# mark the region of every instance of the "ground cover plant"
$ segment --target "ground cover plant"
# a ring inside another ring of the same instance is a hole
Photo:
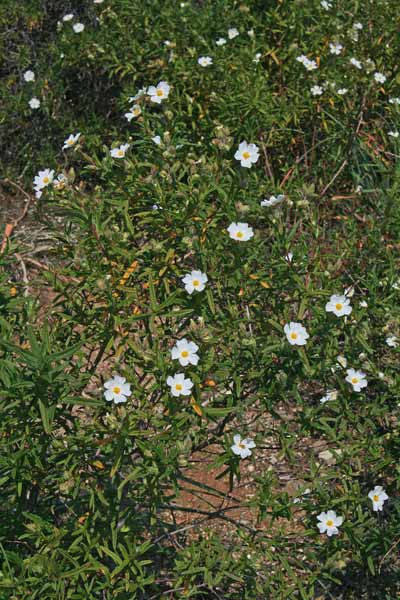
[[[399,292],[400,78],[398,68],[400,11],[396,1],[316,0],[236,1],[95,0],[56,2],[49,0],[10,1],[0,7],[1,82],[0,393],[1,423],[0,484],[0,598],[132,600],[179,599],[396,599],[400,594]]]

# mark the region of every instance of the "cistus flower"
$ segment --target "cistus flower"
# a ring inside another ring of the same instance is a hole
[[[190,295],[195,291],[199,292],[204,290],[206,284],[208,280],[208,278],[206,274],[198,270],[192,270],[191,272],[185,275],[182,279],[186,290]]]
[[[312,95],[314,96],[318,96],[323,94],[323,89],[322,87],[318,85],[314,85],[310,90]]]
[[[41,104],[39,99],[35,97],[34,97],[30,99],[28,103],[31,109],[37,109],[39,108]]]
[[[360,370],[356,370],[352,369],[347,369],[347,376],[345,380],[352,385],[354,392],[360,392],[362,388],[367,387],[368,383],[366,379],[366,374]]]
[[[342,525],[343,521],[343,517],[337,516],[335,511],[329,510],[330,511],[320,513],[317,517],[319,522],[317,526],[321,534],[326,533],[328,537],[330,537],[339,533],[338,527]]]
[[[233,39],[239,35],[239,32],[237,28],[229,28],[228,31],[228,37],[229,39]]]
[[[276,205],[280,203],[285,199],[285,195],[281,194],[280,194],[276,196],[271,195],[269,199],[264,199],[260,202],[260,206],[263,207],[271,207]]]
[[[314,70],[318,68],[316,61],[308,59],[308,57],[304,55],[301,55],[295,59],[302,64],[309,71]]]
[[[186,396],[191,394],[191,390],[193,386],[193,383],[190,378],[185,378],[184,373],[178,373],[173,376],[169,376],[167,379],[167,385],[169,385],[171,394],[175,397],[182,396],[180,395]]]
[[[121,158],[125,157],[126,152],[129,148],[131,144],[123,144],[119,146],[119,147],[111,149],[110,152],[111,156],[115,158]]]
[[[171,358],[174,360],[178,360],[181,366],[193,365],[197,365],[200,357],[196,354],[199,348],[194,342],[190,342],[185,338],[182,339],[177,341],[175,346],[171,349]]]
[[[85,28],[84,24],[80,23],[77,23],[73,25],[73,30],[75,33],[79,33],[83,32],[84,28]]]
[[[237,241],[247,241],[253,237],[254,233],[252,228],[246,223],[240,223],[242,222],[234,223],[236,222],[230,224],[227,230],[231,238]]]
[[[377,72],[374,73],[374,78],[377,83],[381,83],[382,84],[386,81],[386,77],[383,73]]]
[[[72,134],[64,141],[63,150],[71,147],[76,144],[81,134],[79,131],[78,133],[74,135]]]
[[[241,459],[244,459],[248,457],[252,454],[252,449],[256,447],[255,443],[252,439],[248,438],[242,439],[241,434],[236,434],[233,438],[234,443],[231,447],[232,452],[236,455],[240,456]]]
[[[350,300],[344,295],[331,295],[330,299],[327,303],[325,307],[326,312],[332,312],[338,317],[350,315],[352,311],[352,307],[350,305]]]
[[[372,502],[374,511],[382,511],[384,503],[390,497],[386,493],[382,486],[375,486],[373,490],[368,493],[368,497]]]
[[[105,390],[104,396],[107,401],[113,401],[115,404],[124,403],[128,400],[127,399],[132,393],[130,388],[130,384],[126,382],[126,378],[117,375],[106,381],[104,385]]]
[[[286,335],[287,339],[291,345],[299,345],[301,346],[306,344],[309,337],[306,328],[299,323],[295,322],[290,322],[289,324],[285,324],[284,328],[284,332]]]
[[[211,57],[207,56],[202,56],[198,58],[198,61],[197,61],[200,66],[205,67],[212,65],[213,61]]]
[[[238,149],[234,156],[236,160],[240,161],[242,167],[249,168],[255,163],[256,163],[259,157],[259,151],[257,146],[253,143],[248,144],[247,141],[242,141],[239,145]]]
[[[396,336],[388,336],[385,341],[386,341],[386,344],[390,347],[396,348],[398,345],[398,341]]]
[[[157,145],[160,145],[161,143],[161,137],[158,135],[155,136],[151,138],[153,142]]]
[[[29,70],[27,70],[23,75],[24,80],[27,82],[31,82],[35,81],[35,74],[33,71]]]
[[[341,44],[337,43],[330,43],[329,45],[330,53],[336,55],[340,55],[343,49],[343,47]]]
[[[324,396],[320,399],[320,403],[323,404],[329,401],[333,401],[337,399],[338,395],[338,391],[336,390],[330,390],[326,392],[325,396]]]
[[[170,87],[167,82],[161,81],[155,86],[151,86],[147,89],[147,93],[150,97],[151,102],[160,104],[164,100],[168,97],[170,91]]]
[[[129,110],[130,111],[124,114],[124,115],[126,119],[130,122],[133,118],[137,118],[141,113],[141,108],[138,104],[134,104]]]
[[[221,37],[222,38],[217,39],[215,43],[217,44],[215,45],[221,46],[226,44],[226,39]]]
[[[34,189],[37,190],[41,190],[49,185],[53,182],[54,176],[54,170],[46,169],[43,170],[38,172],[38,175],[34,177]]]

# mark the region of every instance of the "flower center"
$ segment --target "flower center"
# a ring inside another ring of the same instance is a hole
[[[67,144],[69,145],[73,145],[74,141],[75,140],[70,139],[72,140],[67,140]]]
[[[49,179],[47,176],[43,178],[43,183],[48,184],[50,180]]]
[[[183,388],[182,384],[176,384],[175,388],[177,391],[181,391]]]
[[[326,521],[326,525],[329,527],[332,527],[333,525],[333,521],[329,519],[329,520]]]
[[[337,303],[335,306],[336,310],[338,310],[338,311],[342,309],[343,307],[344,306],[340,303]]]
[[[163,90],[159,89],[160,90],[157,90],[156,94],[158,97],[162,97],[163,95]]]
[[[118,150],[118,154],[117,152],[118,156],[122,157],[123,155],[124,157],[124,151],[122,150]]]
[[[354,384],[358,383],[358,381],[359,381],[357,377],[353,377],[351,381],[353,385]]]
[[[239,448],[244,449],[246,449],[246,445],[242,442],[241,442],[238,444]]]
[[[113,392],[116,394],[120,394],[121,390],[121,388],[117,386],[116,385],[113,389]]]
[[[248,151],[244,151],[242,155],[245,160],[246,158],[246,160],[250,158],[250,153]]]
[[[236,233],[236,237],[239,238],[243,238],[243,232],[239,231]]]
[[[373,501],[376,502],[380,501],[379,500],[379,496],[378,495],[374,495],[373,497]]]
[[[185,358],[189,356],[189,352],[185,350],[181,352],[181,357]]]
[[[198,287],[200,283],[199,280],[193,280],[192,284],[194,287]]]
[[[294,332],[293,331],[290,335],[291,339],[296,340],[298,336],[298,334]]]

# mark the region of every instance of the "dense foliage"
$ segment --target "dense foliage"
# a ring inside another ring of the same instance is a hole
[[[41,182],[31,207],[32,229],[39,222],[57,241],[41,267],[37,260],[28,285],[19,271],[29,251],[11,235],[0,255],[0,598],[138,600],[190,598],[236,600],[340,598],[394,600],[400,593],[399,349],[400,143],[399,7],[397,1],[216,0],[176,2],[165,0],[120,0],[55,2],[51,0],[10,0],[0,8],[2,66],[0,124],[3,191],[16,199],[20,193],[14,182],[34,196],[33,178],[40,170],[55,170],[53,183]],[[183,366],[171,357],[171,349],[184,338],[197,344],[199,363]],[[116,374],[124,377],[132,393],[119,403],[106,401],[104,387]],[[336,536],[319,532],[317,517],[331,509],[343,519]],[[234,157],[243,140],[257,145],[259,157],[248,169]],[[167,379],[181,372],[194,383],[188,395],[175,396]],[[208,275],[203,291],[189,293],[181,279],[194,270]],[[325,308],[332,294],[345,295],[352,313],[341,317]],[[303,324],[309,336],[304,345],[293,345],[284,327],[291,322]],[[233,240],[226,230],[232,224],[246,222],[255,234],[246,241]],[[232,450],[237,434],[256,443],[246,460]],[[169,93],[158,105],[147,90],[162,81],[169,83]],[[346,378],[347,368],[364,372],[368,385],[360,390]],[[380,485],[389,497],[378,511],[368,494]],[[79,132],[81,137],[63,151],[64,139]],[[109,152],[129,143],[123,157]],[[197,59],[209,56],[213,62],[203,67]],[[138,114],[126,119],[133,102]]]

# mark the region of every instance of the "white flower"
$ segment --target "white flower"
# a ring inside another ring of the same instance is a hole
[[[40,106],[40,100],[35,97],[34,97],[30,99],[28,103],[31,109],[38,109]]]
[[[141,97],[143,97],[147,92],[147,88],[144,87],[144,88],[139,89],[137,93],[132,97],[129,98],[129,102],[134,102]]]
[[[85,28],[84,24],[81,23],[77,23],[73,25],[73,29],[75,33],[81,33],[84,29]]]
[[[171,353],[171,358],[174,360],[179,360],[180,365],[185,367],[190,364],[197,365],[200,357],[196,354],[199,348],[194,342],[188,342],[186,338],[182,339],[177,341],[176,345],[172,348]]]
[[[254,234],[253,229],[246,223],[237,222],[239,223],[232,222],[227,229],[227,230],[231,238],[240,241],[247,241],[252,238]]]
[[[206,284],[208,280],[208,276],[200,271],[196,270],[192,270],[191,273],[186,274],[182,279],[185,286],[186,291],[191,294],[195,291],[201,292],[200,291],[204,290]]]
[[[326,532],[329,537],[339,534],[338,527],[342,525],[343,521],[343,517],[338,517],[335,511],[329,510],[330,511],[320,513],[317,517],[318,521],[321,521],[317,525],[321,534]]]
[[[217,39],[216,41],[216,45],[221,46],[226,44],[226,39],[221,37],[222,38]]]
[[[353,28],[357,30],[362,30],[363,28],[363,24],[359,22],[357,22],[353,24]]]
[[[285,199],[285,195],[281,194],[280,194],[276,196],[270,196],[270,198],[269,199],[265,199],[260,202],[260,206],[265,207],[271,207],[276,205],[280,203]]]
[[[134,104],[130,109],[128,113],[125,113],[125,117],[129,122],[134,118],[138,117],[141,113],[141,108],[138,104]]]
[[[348,89],[346,88],[341,88],[337,90],[337,93],[340,95],[345,95],[348,91]]]
[[[232,452],[236,455],[240,456],[241,459],[244,459],[248,457],[252,454],[252,449],[256,447],[255,443],[252,439],[248,438],[242,439],[241,434],[236,434],[233,438],[234,443],[231,447]]]
[[[127,397],[131,396],[130,384],[126,382],[126,378],[117,375],[105,382],[104,387],[106,391],[104,392],[104,396],[107,401],[113,401],[115,404],[124,403],[127,401]]]
[[[115,158],[121,158],[125,157],[126,152],[130,146],[130,144],[123,144],[119,146],[119,147],[111,149],[110,152],[111,156]]]
[[[389,103],[391,104],[400,105],[400,98],[398,97],[392,97],[394,98],[389,98]]]
[[[248,144],[247,141],[242,141],[239,145],[238,149],[234,156],[236,160],[240,161],[242,167],[250,168],[254,162],[255,164],[259,157],[259,151],[257,146],[252,143]]]
[[[288,252],[285,256],[286,257],[284,257],[287,262],[290,263],[293,261],[293,254],[292,252]]]
[[[323,94],[323,89],[321,86],[315,85],[310,89],[312,95],[314,96],[318,96]]]
[[[74,145],[78,140],[81,134],[79,131],[78,133],[74,135],[72,134],[64,141],[63,150],[68,148]]]
[[[333,401],[337,399],[338,393],[338,391],[336,390],[330,390],[328,391],[327,391],[325,396],[324,396],[320,399],[320,403],[323,404],[329,401]]]
[[[375,486],[373,490],[368,493],[368,498],[370,498],[373,504],[373,511],[382,511],[384,502],[389,498],[382,486]]]
[[[253,62],[258,63],[259,63],[262,55],[261,53],[256,53],[255,58],[254,57]]]
[[[35,187],[35,196],[37,199],[41,199],[40,198],[42,195],[42,191],[40,189],[36,189]]]
[[[247,33],[250,37],[254,37],[255,34],[254,29],[251,29],[247,31]]]
[[[374,73],[374,78],[377,83],[382,83],[382,84],[386,81],[386,77],[383,73],[377,72]]]
[[[340,43],[334,42],[336,43],[330,43],[329,46],[331,55],[332,54],[336,55],[340,55],[343,49],[343,47]]]
[[[68,180],[66,176],[62,173],[61,173],[56,177],[58,178],[54,179],[53,184],[54,188],[58,189],[63,189],[68,182]]]
[[[338,317],[344,316],[346,315],[350,315],[352,311],[352,307],[350,305],[350,300],[346,296],[342,295],[331,295],[329,302],[326,304],[325,308],[326,312],[332,312]]]
[[[362,69],[362,65],[360,61],[359,61],[355,58],[351,58],[350,61],[350,63],[358,69]]]
[[[396,348],[398,345],[397,341],[397,337],[395,336],[388,336],[385,341],[386,341],[386,344],[390,347]]]
[[[207,56],[202,56],[198,58],[198,61],[197,61],[200,66],[205,67],[212,65],[213,60],[212,59],[211,57]]]
[[[43,170],[38,172],[38,174],[34,179],[34,187],[36,191],[39,191],[46,187],[52,183],[54,178],[54,170],[46,169]]]
[[[104,0],[94,0],[92,1],[96,4],[100,4],[103,3]]]
[[[284,328],[284,332],[286,335],[287,339],[291,345],[298,345],[302,346],[306,344],[309,337],[307,331],[304,326],[299,323],[295,322],[290,322],[289,324],[285,324]]]
[[[368,308],[368,303],[364,300],[363,300],[359,302],[359,306],[362,308]]]
[[[185,378],[184,373],[178,373],[173,376],[169,376],[167,379],[167,383],[170,387],[171,394],[175,397],[177,397],[181,395],[186,396],[191,394],[191,388],[193,387],[193,383],[190,378]]]
[[[338,355],[336,358],[337,362],[341,367],[345,369],[347,366],[347,359],[342,355]]]
[[[155,136],[151,138],[153,142],[157,145],[160,145],[161,143],[161,137],[158,135]]]
[[[307,56],[303,55],[300,56],[295,59],[302,64],[306,69],[310,71],[318,68],[316,61],[310,60]]]
[[[228,31],[228,35],[229,39],[233,39],[239,35],[239,30],[238,32],[237,28],[229,28]]]
[[[347,376],[345,380],[351,384],[354,392],[360,392],[362,388],[367,387],[368,383],[366,379],[366,375],[364,372],[357,370],[352,369],[347,369]]]
[[[35,81],[35,75],[33,71],[29,70],[28,70],[24,73],[23,77],[26,82],[31,82]]]
[[[167,82],[161,81],[155,86],[151,86],[147,89],[147,93],[150,97],[150,101],[159,104],[168,97],[170,91],[170,87]]]
[[[326,10],[330,10],[328,9],[332,8],[332,4],[329,1],[325,0],[321,0],[321,7],[325,9]]]
[[[399,133],[398,131],[389,131],[388,134],[389,136],[394,138],[398,138],[400,134]]]
[[[71,21],[74,17],[75,16],[71,13],[64,15],[63,19],[61,19],[65,22]]]

